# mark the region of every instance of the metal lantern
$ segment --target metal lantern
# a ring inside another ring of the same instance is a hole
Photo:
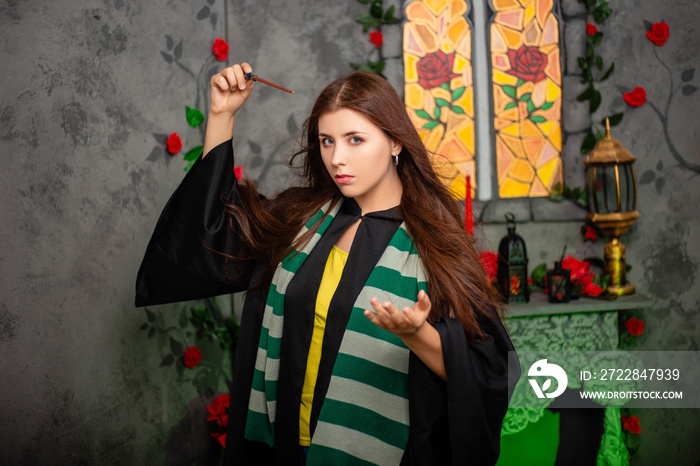
[[[636,159],[622,144],[611,136],[609,121],[606,120],[606,135],[583,161],[587,167],[587,186],[589,194],[589,207],[591,211],[587,216],[601,231],[604,235],[610,238],[604,249],[604,269],[609,278],[607,289],[610,294],[623,295],[634,293],[635,287],[626,281],[626,247],[618,240],[640,215],[636,210],[636,195],[637,187],[633,164]]]
[[[505,300],[510,303],[525,303],[529,301],[529,294],[527,281],[528,277],[527,264],[528,262],[526,248],[524,241],[520,236],[515,233],[515,219],[513,213],[509,213],[505,215],[507,222],[507,227],[508,235],[503,238],[499,244],[497,276],[498,289]]]
[[[571,295],[571,285],[570,270],[562,268],[562,264],[561,261],[556,261],[554,267],[555,268],[546,272],[549,302],[554,303],[566,303],[570,301]]]

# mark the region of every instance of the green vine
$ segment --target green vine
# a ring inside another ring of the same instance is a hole
[[[381,39],[381,26],[385,24],[394,24],[400,22],[402,19],[394,17],[395,7],[391,6],[385,11],[383,5],[383,0],[356,0],[362,4],[370,5],[369,11],[356,18],[356,22],[362,24],[364,34],[371,29],[377,30],[373,34],[379,34]],[[369,59],[374,50],[370,51],[369,55],[363,63],[349,63],[353,69],[357,70],[370,72],[381,76],[386,64],[380,46],[376,44],[379,54],[379,61],[373,61]]]
[[[614,71],[614,62],[603,72],[605,67],[603,57],[597,53],[596,49],[602,42],[604,34],[596,29],[594,33],[587,32],[585,57],[578,57],[578,63],[583,75],[582,83],[587,84],[586,88],[576,99],[580,102],[589,101],[589,114],[595,113],[602,103],[601,93],[596,88],[594,84],[607,80]],[[599,124],[591,119],[591,124],[583,141],[580,149],[582,155],[589,153],[598,141],[605,136],[605,119],[609,119],[611,126],[617,126],[622,120],[624,114],[620,112],[603,118]],[[610,7],[608,0],[578,0],[586,5],[588,16],[593,18],[598,24],[603,24],[613,11]]]

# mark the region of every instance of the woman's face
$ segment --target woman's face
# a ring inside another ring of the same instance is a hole
[[[340,109],[321,115],[318,124],[321,156],[328,172],[344,196],[354,198],[364,213],[388,209],[399,204],[401,199],[401,183],[392,156],[400,153],[402,147],[400,143],[396,143],[381,129],[358,112],[348,109]]]

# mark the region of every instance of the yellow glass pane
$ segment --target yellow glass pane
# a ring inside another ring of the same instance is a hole
[[[529,192],[530,185],[524,183],[518,182],[509,178],[505,178],[499,188],[499,194],[501,198],[527,197]]]
[[[561,162],[560,158],[556,158],[537,170],[538,176],[546,186],[551,188],[557,183],[561,181]]]
[[[441,12],[443,8],[447,5],[447,1],[445,0],[424,0],[425,5],[432,10],[433,14],[437,15]]]
[[[475,152],[474,128],[473,123],[463,127],[460,131],[457,131],[457,135],[466,147],[468,152],[473,155]]]
[[[508,48],[516,50],[520,48],[523,43],[523,38],[520,32],[506,28],[501,27],[500,31],[504,38],[506,44]]]
[[[533,18],[535,15],[535,4],[532,0],[525,10],[525,24],[529,23]]]
[[[462,39],[465,34],[469,31],[469,27],[466,21],[462,16],[453,23],[448,28],[447,36],[450,40],[453,49],[455,49]]]
[[[520,7],[520,5],[517,0],[493,0],[492,2],[494,10],[497,11],[501,11],[507,9],[518,7]]]
[[[470,167],[473,172],[475,139],[473,118],[474,114],[472,67],[471,62],[471,28],[467,19],[468,5],[465,0],[423,0],[409,3],[406,7],[403,48],[404,52],[405,102],[410,117],[427,149],[433,153],[433,168],[441,177],[448,187],[455,187],[454,194],[464,196],[465,171]],[[419,62],[430,55],[425,64],[431,63],[435,70],[425,76],[424,65],[418,66]],[[443,66],[449,60],[451,67]]]
[[[419,1],[415,1],[408,4],[406,8],[406,15],[407,19],[411,22],[418,23],[422,23],[434,28],[435,17],[428,9],[423,2]]]
[[[467,3],[463,0],[452,0],[450,6],[451,12],[451,16],[450,20],[453,21],[463,16],[467,13]]]
[[[500,197],[547,196],[556,180],[561,180],[561,73],[558,19],[553,11],[554,0],[528,0],[512,1],[492,0],[493,9],[496,13],[490,26],[494,116],[498,189]],[[516,55],[530,55],[517,62],[512,58]],[[524,45],[532,47],[526,50],[520,48]],[[536,65],[546,61],[542,68]],[[531,62],[531,67],[522,65]]]
[[[408,83],[413,83],[417,82],[418,78],[417,67],[417,62],[419,61],[419,57],[406,53],[404,53],[404,59],[405,81]]]
[[[518,82],[518,78],[510,74],[505,73],[498,70],[494,70],[493,75],[493,80],[495,84],[508,85],[514,86]]]
[[[536,4],[536,17],[541,27],[545,24],[547,16],[549,15],[552,10],[553,6],[553,0],[535,0]]]
[[[555,148],[559,151],[561,151],[561,129],[560,125],[557,125],[556,127],[549,136],[549,138]]]
[[[551,80],[547,80],[547,91],[546,93],[548,101],[553,101],[558,100],[561,96],[561,89],[556,83]]]
[[[532,180],[535,175],[535,171],[531,165],[531,164],[526,161],[518,159],[519,160],[515,160],[509,172],[509,176],[518,181],[525,183],[530,184]]]
[[[415,83],[410,83],[405,85],[405,100],[406,106],[412,109],[419,109],[422,107],[423,97],[423,89],[419,84]]]

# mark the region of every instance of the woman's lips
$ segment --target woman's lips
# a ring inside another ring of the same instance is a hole
[[[355,177],[348,175],[336,175],[335,177],[335,181],[340,184],[344,184],[350,182]]]

